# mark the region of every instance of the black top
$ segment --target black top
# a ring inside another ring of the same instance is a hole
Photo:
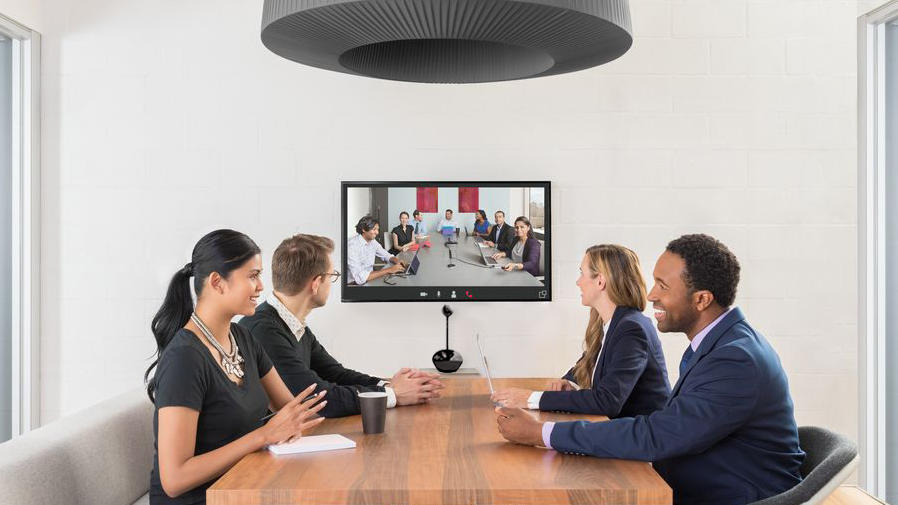
[[[242,318],[239,323],[252,331],[252,334],[272,359],[279,374],[294,395],[314,383],[318,385],[315,391],[327,390],[327,405],[319,413],[324,417],[339,417],[360,414],[360,409],[357,392],[384,391],[383,387],[377,386],[381,379],[345,368],[326,351],[308,326],[298,342],[287,325],[280,317],[275,308],[265,302],[257,307],[254,315]]]
[[[412,241],[414,230],[413,226],[407,225],[405,232],[400,224],[392,229],[392,233],[396,235],[398,242],[394,243],[389,252],[394,255],[399,253],[402,246]]]
[[[194,454],[200,455],[221,447],[260,427],[268,409],[269,399],[259,379],[271,370],[272,364],[265,352],[246,329],[235,324],[230,325],[241,354],[245,361],[243,383],[238,385],[228,378],[209,350],[194,333],[186,329],[179,330],[162,353],[155,373],[154,460],[149,493],[151,505],[176,504],[206,504],[205,491],[213,483],[214,479],[175,498],[168,497],[162,488],[159,476],[158,447],[158,410],[168,406],[184,406],[199,412]]]

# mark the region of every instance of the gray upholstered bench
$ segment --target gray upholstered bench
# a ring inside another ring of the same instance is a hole
[[[0,505],[46,505],[53,504],[92,505],[117,505],[148,504],[149,478],[153,460],[153,407],[144,390],[137,390],[103,402],[78,413],[61,419],[0,445]]]

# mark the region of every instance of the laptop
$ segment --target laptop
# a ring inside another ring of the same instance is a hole
[[[420,265],[420,261],[418,258],[418,252],[417,250],[412,260],[404,273],[407,275],[416,275]]]
[[[445,238],[447,243],[458,243],[455,239],[455,228],[451,226],[443,226],[441,229],[441,233]]]
[[[487,251],[493,249],[486,246],[481,243],[477,243],[480,254],[485,264],[489,267],[499,267],[499,262],[486,253]]]
[[[494,390],[491,378],[491,374],[488,363],[487,359],[483,350],[481,340],[479,334],[480,333],[476,333],[475,339],[480,355],[485,374],[487,379],[491,397],[494,393]],[[493,402],[494,406],[504,406],[497,402]]]

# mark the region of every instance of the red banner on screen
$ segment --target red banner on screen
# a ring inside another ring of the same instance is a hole
[[[433,213],[438,212],[438,187],[416,187],[417,195],[417,201],[416,206],[417,210],[426,213]]]
[[[459,209],[459,213],[475,213],[479,208],[479,187],[460,187],[458,191]]]

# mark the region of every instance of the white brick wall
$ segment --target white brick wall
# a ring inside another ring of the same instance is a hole
[[[172,272],[186,262],[195,239],[215,227],[230,226],[251,234],[264,249],[266,261],[281,238],[296,231],[337,235],[340,179],[549,179],[553,181],[555,302],[526,305],[526,316],[514,304],[457,304],[452,326],[453,346],[472,360],[472,331],[483,333],[499,375],[558,375],[577,358],[586,316],[573,285],[582,251],[593,242],[618,242],[637,249],[647,274],[667,241],[684,232],[708,232],[730,245],[745,267],[738,302],[778,349],[790,376],[799,423],[824,425],[857,436],[855,237],[855,16],[871,2],[820,0],[632,0],[635,47],[623,58],[598,69],[546,79],[489,85],[431,86],[368,80],[302,67],[270,54],[259,42],[260,1],[47,1],[44,7],[44,150],[42,412],[46,421],[139,384],[154,344],[147,328]],[[438,304],[340,304],[336,290],[328,306],[309,321],[333,352],[348,365],[385,375],[402,365],[426,366],[443,336]],[[685,341],[683,335],[662,335],[673,381]],[[412,329],[398,335],[392,323],[402,313]]]

